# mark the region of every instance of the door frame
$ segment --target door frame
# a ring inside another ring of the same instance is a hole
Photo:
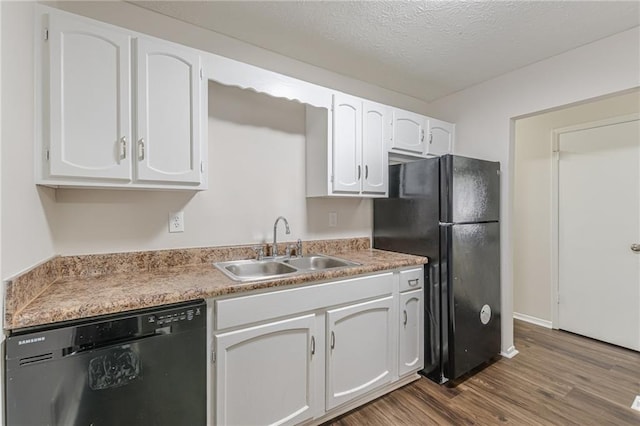
[[[553,329],[559,329],[559,238],[559,163],[559,140],[562,134],[567,133],[635,121],[640,120],[640,112],[580,124],[561,128],[553,129],[552,134],[552,172],[551,181],[552,189],[551,212],[551,253],[552,257],[551,268],[551,320]]]

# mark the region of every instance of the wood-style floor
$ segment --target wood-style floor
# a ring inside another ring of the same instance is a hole
[[[640,425],[640,412],[630,409],[635,396],[640,394],[640,353],[561,331],[547,329],[515,320],[515,344],[520,353],[512,359],[499,359],[453,386],[441,386],[423,378],[328,423],[335,426],[368,425],[460,425],[464,424],[493,425],[502,423],[520,425]]]

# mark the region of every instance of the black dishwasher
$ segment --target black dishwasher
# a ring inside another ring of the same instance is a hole
[[[55,327],[37,327],[13,333],[5,340],[5,397],[7,425],[206,425],[206,305],[203,300],[194,301],[77,321],[62,323]]]

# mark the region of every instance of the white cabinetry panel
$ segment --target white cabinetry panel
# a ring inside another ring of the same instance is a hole
[[[137,151],[138,158],[137,179],[142,180],[199,183],[200,179],[200,56],[192,51],[177,48],[167,43],[142,38],[137,40]]]
[[[327,311],[327,373],[326,408],[331,409],[382,385],[392,380],[392,339],[393,327],[392,315],[393,297],[389,296],[371,301]]]
[[[318,359],[316,325],[316,315],[311,314],[221,334],[215,335],[216,361],[216,425],[262,425],[266,424],[293,425],[312,418],[314,414],[315,388],[314,382],[318,376],[317,368],[322,368],[322,358]]]
[[[336,93],[334,97],[333,114],[333,190],[337,192],[343,192],[360,193],[360,182],[362,170],[361,161],[362,133],[362,104],[360,99]]]
[[[430,134],[428,148],[428,154],[435,155],[453,154],[454,124],[431,118],[429,119],[430,125]]]
[[[426,117],[412,112],[396,109],[394,109],[392,149],[403,151],[416,154],[424,154],[426,150],[425,147],[425,133],[428,133],[428,121]]]
[[[58,177],[83,177],[94,178],[131,179],[130,144],[131,137],[130,120],[130,38],[127,34],[92,25],[83,20],[61,15],[50,20],[49,37],[50,48],[49,57],[50,102],[48,109],[50,125],[49,159],[50,163],[50,175]]]
[[[362,193],[386,195],[388,188],[388,159],[386,151],[387,142],[390,138],[390,122],[388,110],[385,106],[371,102],[363,101],[362,160],[364,170],[364,174],[362,182]]]
[[[399,328],[399,376],[415,371],[422,367],[424,350],[423,343],[423,327],[422,329],[424,311],[423,308],[423,292],[421,288],[410,292],[400,293]]]

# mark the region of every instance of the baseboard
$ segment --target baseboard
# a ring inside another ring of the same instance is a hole
[[[516,319],[520,320],[533,324],[550,329],[552,329],[552,322],[547,320],[545,320],[535,317],[515,312],[513,314],[513,318]]]
[[[635,410],[640,411],[640,395],[637,395],[631,406],[631,408]]]
[[[514,347],[516,346],[510,346],[506,351],[502,351],[501,353],[501,357],[502,356],[509,359],[514,357],[519,354],[519,351]]]

